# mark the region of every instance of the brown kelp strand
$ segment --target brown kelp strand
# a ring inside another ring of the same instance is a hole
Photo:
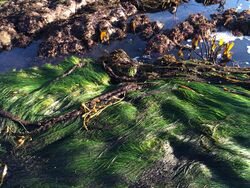
[[[71,68],[66,71],[61,75],[57,77],[52,80],[50,80],[42,85],[38,88],[32,91],[32,93],[33,93],[40,90],[41,89],[45,86],[50,85],[48,84],[52,84],[59,81],[68,76],[72,74],[78,69],[84,67],[86,64],[86,62],[82,61],[78,62],[77,61],[76,65],[73,65],[72,68]]]
[[[32,123],[28,121],[24,120],[17,116],[12,114],[9,112],[5,111],[1,109],[0,112],[0,116],[11,120],[14,122],[18,123],[25,126],[31,125]]]
[[[197,80],[202,79],[210,83],[234,83],[234,84],[249,88],[250,86],[249,72],[249,68],[244,68],[240,70],[237,68],[221,66],[217,64],[210,64],[203,61],[176,61],[174,57],[169,56],[164,56],[149,64],[144,63],[135,61],[130,58],[123,50],[117,50],[109,55],[109,56],[102,58],[104,68],[116,82],[117,79],[121,81],[145,81],[151,79],[155,79],[173,77],[188,77],[192,76],[193,78],[197,77]]]
[[[131,32],[135,34],[135,33],[139,35],[143,40],[148,40],[152,37],[158,33],[162,30],[164,26],[165,25],[158,21],[151,22],[148,16],[144,14],[140,14],[135,16],[131,19],[129,26],[130,24],[129,31]]]
[[[88,113],[88,122],[92,116],[94,117],[96,112],[97,114],[99,110],[100,112],[108,106],[113,104],[122,99],[127,92],[134,91],[142,88],[144,86],[139,84],[129,83],[131,84],[126,84],[122,86],[119,88],[95,98],[84,104],[83,104],[78,108],[71,111],[67,113],[56,117],[50,118],[46,118],[46,120],[42,120],[37,122],[32,122],[24,120],[23,120],[19,117],[8,112],[3,110],[0,110],[0,115],[1,117],[9,119],[24,126],[27,130],[31,129],[28,127],[31,127],[34,129],[30,131],[23,133],[15,133],[13,134],[17,136],[28,135],[32,135],[37,134],[46,130],[58,123],[71,121],[80,116]],[[84,127],[87,128],[86,125],[85,118],[84,121]]]

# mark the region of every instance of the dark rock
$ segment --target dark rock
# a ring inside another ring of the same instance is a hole
[[[164,25],[160,22],[159,21],[155,22],[151,22],[148,16],[147,16],[143,14],[141,15],[137,15],[131,20],[130,25],[130,32],[134,33],[138,33],[141,38],[145,40],[148,40],[153,36],[158,33],[163,29]]]
[[[49,24],[59,20],[63,20],[68,18],[72,15],[78,10],[87,4],[95,2],[94,0],[87,0],[77,1],[73,0],[65,1],[55,1],[44,0],[40,1],[26,0],[20,1],[9,1],[4,4],[0,6],[0,32],[6,33],[4,36],[6,40],[7,32],[10,37],[11,41],[6,41],[2,38],[0,45],[0,51],[8,48],[17,47],[26,47],[42,30],[46,29]]]
[[[237,10],[235,9],[229,9],[220,14],[221,13],[213,14],[211,16],[213,19],[215,23],[216,21],[217,26],[222,26],[229,30],[233,32],[233,34],[238,35],[236,36],[243,35],[250,35],[250,10],[245,10],[241,12],[237,12]]]
[[[210,37],[211,33],[215,28],[215,23],[212,21],[210,21],[205,17],[201,14],[191,14],[188,19],[174,27],[171,31],[166,30],[163,34],[158,35],[148,42],[146,50],[146,54],[157,53],[165,53],[170,50],[174,48],[176,45],[180,45],[180,43],[188,39],[195,37],[197,34],[202,36],[205,39]]]
[[[78,53],[82,54],[92,47],[97,43],[103,43],[107,44],[111,40],[122,39],[126,36],[127,30],[126,22],[129,16],[136,13],[136,8],[132,5],[126,4],[124,7],[120,5],[118,6],[98,6],[98,9],[94,10],[93,8],[90,12],[81,12],[73,16],[69,19],[55,24],[51,26],[49,34],[40,45],[39,54],[41,56],[49,56],[66,55],[72,53]],[[69,48],[65,47],[69,45]]]
[[[166,36],[167,35],[161,34],[159,34],[157,35],[149,41],[146,49],[146,54],[157,53],[163,54],[164,53],[168,51],[169,50],[173,49],[174,45],[173,41]]]

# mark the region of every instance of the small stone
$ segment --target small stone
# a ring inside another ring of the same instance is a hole
[[[1,31],[0,34],[0,42],[3,47],[5,47],[11,44],[11,36],[8,32],[4,31]]]

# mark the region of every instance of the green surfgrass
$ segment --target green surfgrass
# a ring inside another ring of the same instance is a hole
[[[206,83],[191,82],[181,79],[172,79],[152,81],[152,86],[141,90],[128,93],[123,101],[118,104],[109,107],[89,123],[89,131],[83,129],[81,117],[71,122],[58,124],[28,141],[22,147],[15,149],[16,145],[12,138],[7,138],[1,134],[1,161],[8,165],[10,174],[4,182],[4,187],[144,187],[249,187],[250,177],[250,91],[234,85],[214,85]],[[79,63],[80,59],[72,57],[57,65],[46,65],[40,68],[35,68],[7,73],[0,76],[0,104],[1,108],[30,121],[35,121],[59,115],[71,110],[99,95],[115,89],[118,85],[111,84],[109,77],[100,66],[94,64],[88,59],[83,60],[88,64],[78,69],[74,73],[55,82],[51,82],[75,64]],[[4,118],[0,118],[2,132],[7,125],[14,131],[20,131],[24,128]],[[239,94],[229,93],[225,88],[239,92]]]

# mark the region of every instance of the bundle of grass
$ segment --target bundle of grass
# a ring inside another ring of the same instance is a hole
[[[83,119],[80,115],[73,120],[62,122],[57,122],[50,128],[33,136],[22,144],[23,139],[12,134],[23,132],[31,127],[25,127],[7,117],[1,117],[1,148],[0,152],[2,166],[7,165],[10,176],[5,176],[3,183],[5,187],[13,187],[18,186],[29,187],[33,186],[40,187],[116,187],[169,186],[175,187],[179,185],[195,187],[213,186],[246,187],[250,179],[249,152],[249,128],[248,124],[250,115],[249,111],[250,103],[248,90],[231,83],[227,85],[215,85],[194,81],[187,82],[185,78],[176,77],[168,78],[159,77],[153,81],[146,80],[146,87],[140,87],[140,90],[132,90],[123,96],[123,100],[108,107],[88,122],[88,131],[82,127]],[[0,81],[1,93],[0,105],[2,109],[26,121],[35,122],[60,116],[77,108],[82,104],[87,104],[98,96],[112,95],[125,86],[120,83],[112,85],[110,76],[102,69],[101,65],[91,63],[91,61],[72,58],[56,66],[46,65],[41,68],[33,68],[25,71],[13,72],[1,75]],[[81,62],[84,62],[84,66],[79,66],[69,74],[70,70]],[[123,69],[134,72],[136,67]]]

